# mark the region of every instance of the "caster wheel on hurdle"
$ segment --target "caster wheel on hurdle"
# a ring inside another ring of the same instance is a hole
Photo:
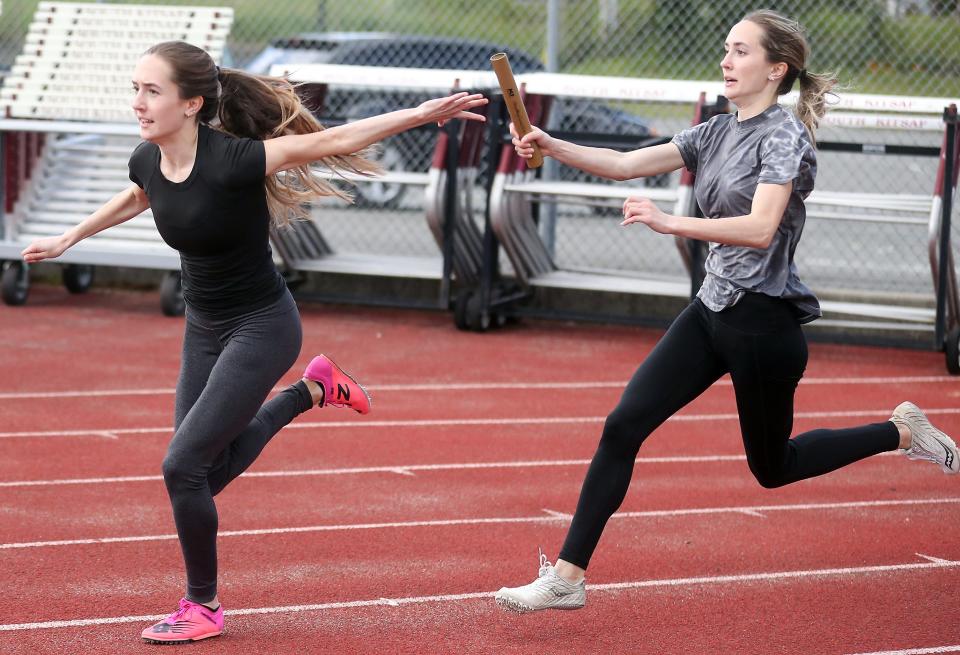
[[[946,367],[948,372],[953,375],[960,375],[960,327],[956,327],[947,334],[945,346]]]
[[[16,306],[25,304],[28,298],[30,285],[28,268],[25,263],[18,261],[8,261],[3,264],[2,279],[0,279],[0,294],[7,305]]]
[[[492,319],[490,314],[484,315],[480,302],[480,293],[470,290],[465,290],[458,295],[454,305],[454,322],[457,329],[464,331],[485,332],[491,327]]]
[[[470,298],[475,295],[473,291],[467,290],[463,290],[457,297],[454,303],[454,322],[457,329],[462,331],[466,331],[470,329],[467,319],[467,309]]]
[[[466,305],[466,323],[469,329],[475,332],[486,332],[490,327],[492,322],[490,313],[485,313],[481,305],[480,293],[472,293],[467,300]]]
[[[485,315],[480,304],[480,293],[470,290],[465,290],[459,294],[454,304],[454,322],[457,329],[464,331],[485,332],[492,328],[499,328],[507,324],[508,316],[492,310]]]
[[[181,273],[178,271],[171,271],[166,273],[160,285],[161,309],[164,315],[174,317],[185,315],[185,304],[182,292]]]
[[[92,284],[94,276],[94,268],[89,265],[70,264],[62,267],[62,281],[65,288],[72,294],[82,294],[89,290]]]

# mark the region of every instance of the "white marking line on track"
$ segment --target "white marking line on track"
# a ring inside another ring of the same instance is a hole
[[[960,497],[866,501],[759,506],[718,507],[622,512],[615,513],[610,519],[662,518],[728,514],[787,512],[889,507],[960,503]],[[382,529],[399,529],[429,527],[446,527],[464,525],[515,524],[564,522],[569,521],[569,516],[546,510],[547,516],[471,518],[457,519],[306,526],[239,530],[223,530],[218,533],[218,537],[232,537]],[[5,543],[0,544],[0,550],[5,550],[118,543],[129,543],[172,540],[177,539],[176,533],[151,535]]]
[[[916,648],[901,650],[879,651],[868,653],[859,653],[854,655],[932,655],[940,653],[945,653],[960,652],[960,645],[945,646],[922,648]]]
[[[586,466],[592,461],[588,459],[569,460],[494,462],[394,465],[388,466],[245,472],[241,477],[248,478],[264,478],[343,475],[386,473],[413,476],[418,472],[431,471],[450,471],[487,469]],[[41,480],[10,481],[0,482],[0,488],[46,486],[106,484],[162,481],[162,475],[141,475],[111,477]],[[636,458],[636,464],[744,462],[746,455],[708,455],[699,456],[641,457]]]
[[[914,553],[919,557],[935,563],[939,562],[943,562],[948,561],[942,559],[920,553]]]
[[[525,389],[573,389],[596,388],[624,388],[627,380],[615,381],[556,382],[444,383],[364,385],[371,392],[415,391],[451,391]],[[175,393],[175,388],[148,389],[78,390],[23,392],[0,392],[0,400],[50,399],[71,398],[155,395],[171,395]],[[881,377],[839,377],[807,378],[801,379],[801,385],[853,385],[939,383],[960,382],[960,378],[953,376],[899,376]],[[721,386],[730,386],[730,379],[724,378],[714,384]],[[285,387],[277,387],[272,391],[279,391]]]
[[[733,575],[648,580],[614,583],[586,585],[592,593],[633,589],[732,584],[823,577],[868,575],[881,573],[924,570],[960,566],[960,562],[937,563],[923,562],[886,565],[741,574]],[[346,601],[326,603],[226,610],[225,614],[231,616],[282,614],[381,606],[392,607],[428,603],[454,602],[464,600],[485,599],[492,602],[493,591],[469,593]],[[24,631],[125,623],[154,621],[162,619],[164,615],[91,618],[0,625],[0,631]],[[878,653],[864,655],[887,655]],[[897,653],[914,651],[894,651]]]
[[[300,422],[287,425],[283,430],[318,429],[324,428],[427,427],[506,425],[548,425],[594,423],[603,423],[607,416],[581,416],[577,417],[525,417],[482,419],[435,419],[376,421],[363,420],[318,422]],[[136,435],[162,433],[172,433],[172,427],[133,428],[10,432],[0,432],[0,438],[59,437],[102,435]],[[881,409],[810,412],[796,412],[793,419],[852,418],[888,418],[891,412],[890,407]],[[697,422],[729,420],[739,420],[738,413],[722,413],[718,414],[682,414],[671,416],[666,422]],[[960,414],[960,407],[947,408],[922,408],[926,415],[939,415]]]

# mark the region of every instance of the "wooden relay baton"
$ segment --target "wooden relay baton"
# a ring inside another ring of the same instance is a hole
[[[496,53],[490,59],[493,69],[496,74],[511,120],[514,124],[518,133],[521,137],[532,131],[529,119],[518,88],[506,53]],[[526,161],[528,168],[539,168],[543,163],[543,157],[538,144],[533,142],[534,152],[532,158]]]

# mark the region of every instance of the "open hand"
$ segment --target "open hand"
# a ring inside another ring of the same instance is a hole
[[[664,213],[652,200],[643,197],[631,196],[626,199],[623,206],[624,219],[620,224],[624,226],[636,223],[642,223],[659,233],[672,235],[673,217]]]
[[[60,256],[67,248],[66,241],[63,236],[56,236],[38,239],[34,241],[21,252],[22,259],[28,263],[33,263]]]
[[[468,110],[488,104],[488,99],[481,94],[470,94],[466,92],[458,92],[446,97],[433,99],[422,103],[418,108],[422,115],[424,123],[435,122],[441,127],[449,120],[458,119],[485,121],[485,116],[474,113]]]

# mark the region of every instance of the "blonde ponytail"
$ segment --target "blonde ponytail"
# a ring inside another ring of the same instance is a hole
[[[766,52],[767,60],[772,63],[782,62],[787,65],[787,71],[777,90],[777,95],[784,95],[790,92],[795,82],[799,80],[800,93],[795,110],[797,117],[806,127],[811,139],[815,143],[815,131],[827,108],[826,97],[837,84],[837,78],[831,73],[811,73],[806,70],[806,64],[810,54],[810,49],[802,26],[796,21],[770,10],[759,10],[747,14],[743,19],[754,23],[763,29],[761,45]]]
[[[815,145],[815,131],[819,124],[819,120],[825,115],[827,108],[826,97],[837,84],[837,79],[831,74],[818,74],[801,70],[798,76],[799,84],[799,97],[796,104],[795,111],[798,118],[806,127]]]

